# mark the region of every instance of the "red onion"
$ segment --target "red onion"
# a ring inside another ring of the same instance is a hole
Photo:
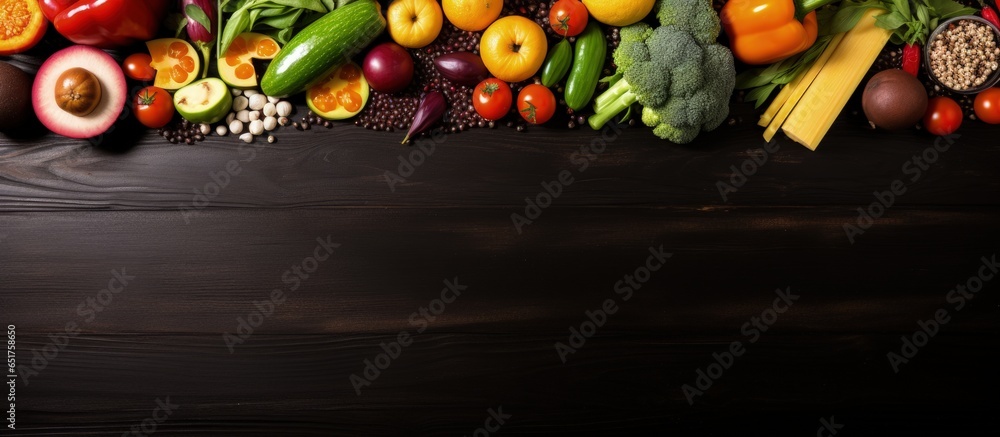
[[[202,77],[207,76],[208,67],[210,63],[211,50],[214,44],[215,38],[215,34],[218,30],[216,1],[212,0],[181,0],[181,7],[187,19],[186,31],[190,39],[201,51],[203,55],[203,68]],[[207,29],[195,19],[190,14],[189,6],[195,6],[203,11],[211,28]]]
[[[436,123],[441,120],[447,109],[447,103],[443,94],[437,91],[432,91],[423,97],[410,128],[402,143],[405,144],[414,136],[427,130]]]

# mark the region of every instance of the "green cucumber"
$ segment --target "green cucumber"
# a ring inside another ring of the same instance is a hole
[[[547,58],[543,66],[541,81],[544,86],[551,87],[560,82],[565,77],[569,70],[572,63],[573,49],[571,44],[567,39],[563,39],[550,50]]]
[[[367,46],[384,31],[386,24],[379,5],[375,0],[359,0],[329,12],[302,30],[289,41],[270,64],[261,80],[261,89],[264,94],[275,97],[285,97],[305,91],[313,84],[323,79],[336,68],[349,60]]]
[[[607,50],[607,43],[604,34],[599,25],[592,20],[581,35],[577,37],[575,52],[573,63],[565,89],[565,100],[568,106],[575,110],[583,109],[591,100],[596,90],[606,58]]]

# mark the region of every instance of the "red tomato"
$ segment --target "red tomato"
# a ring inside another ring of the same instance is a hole
[[[127,57],[123,64],[124,73],[130,78],[135,80],[144,82],[153,81],[155,77],[155,71],[150,65],[152,61],[150,55],[145,53],[136,53]]]
[[[578,0],[559,0],[551,6],[550,15],[550,24],[557,34],[569,37],[579,35],[587,26],[589,18],[589,13],[585,5]]]
[[[495,78],[483,80],[476,88],[473,95],[473,102],[475,109],[480,116],[487,120],[492,121],[498,120],[504,117],[510,110],[513,98],[511,89],[506,82]]]
[[[927,110],[923,119],[923,125],[928,132],[934,135],[941,136],[950,134],[956,131],[962,123],[963,115],[961,108],[952,98],[938,96],[930,99]]]
[[[532,84],[523,88],[519,94],[518,99],[518,111],[525,120],[533,124],[542,124],[551,119],[555,112],[556,108],[556,100],[554,95],[551,90],[544,86],[539,84]]]
[[[981,92],[975,97],[974,108],[977,118],[989,124],[1000,124],[1000,88],[993,87]]]
[[[172,99],[170,94],[163,89],[152,86],[141,89],[133,100],[133,109],[138,120],[144,125],[150,128],[160,128],[165,126],[172,120],[174,113],[174,108]]]

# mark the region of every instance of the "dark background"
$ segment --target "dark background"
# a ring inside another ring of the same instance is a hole
[[[935,138],[916,130],[892,134],[870,132],[852,104],[814,153],[778,135],[778,150],[725,202],[718,189],[747,158],[766,154],[751,108],[734,105],[734,122],[683,147],[662,142],[644,128],[627,129],[582,171],[570,159],[600,135],[588,129],[476,130],[446,137],[408,179],[391,190],[384,175],[415,149],[399,146],[400,133],[375,133],[343,123],[330,130],[278,130],[278,143],[245,145],[231,135],[192,146],[171,144],[126,122],[98,145],[44,134],[0,138],[0,323],[16,325],[17,364],[26,365],[71,321],[82,329],[26,384],[17,379],[17,431],[8,435],[122,435],[152,416],[159,398],[180,406],[155,429],[161,435],[472,435],[497,408],[510,415],[499,434],[636,435],[814,435],[832,415],[841,435],[996,435],[998,302],[992,281],[959,312],[944,299],[949,290],[976,274],[983,258],[997,253],[999,129],[968,119],[951,147],[852,245],[842,229],[896,179],[907,179],[902,165],[934,144]],[[952,319],[896,374],[886,356],[943,307]],[[610,297],[621,307],[564,365],[554,348]],[[286,301],[231,353],[222,338],[277,287],[289,293]],[[747,351],[691,406],[681,391],[737,339]],[[511,217],[565,169],[575,180],[533,223],[516,232]],[[626,303],[614,292],[615,283],[644,263],[650,246],[661,246],[674,256]],[[414,341],[358,396],[349,380],[404,330]],[[740,328],[772,304],[778,287],[802,296],[752,345]],[[312,254],[318,238],[327,238],[342,245],[294,292],[281,280],[284,272]],[[469,288],[419,335],[409,316],[439,297],[443,279],[456,279]],[[242,171],[196,216],[186,218],[180,210],[234,159]],[[123,270],[136,278],[89,322],[76,310]]]

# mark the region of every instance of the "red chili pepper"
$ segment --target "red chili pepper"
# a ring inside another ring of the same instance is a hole
[[[981,17],[993,24],[995,26],[1000,27],[1000,19],[997,14],[995,10],[987,5],[983,5],[981,12]]]
[[[102,48],[122,47],[142,41],[153,39],[156,35],[170,0],[43,0],[40,4],[44,14],[49,18],[58,32],[74,43],[90,45]]]
[[[902,69],[915,77],[918,75],[920,69],[921,55],[921,46],[918,44],[907,44],[903,46],[902,59]]]

